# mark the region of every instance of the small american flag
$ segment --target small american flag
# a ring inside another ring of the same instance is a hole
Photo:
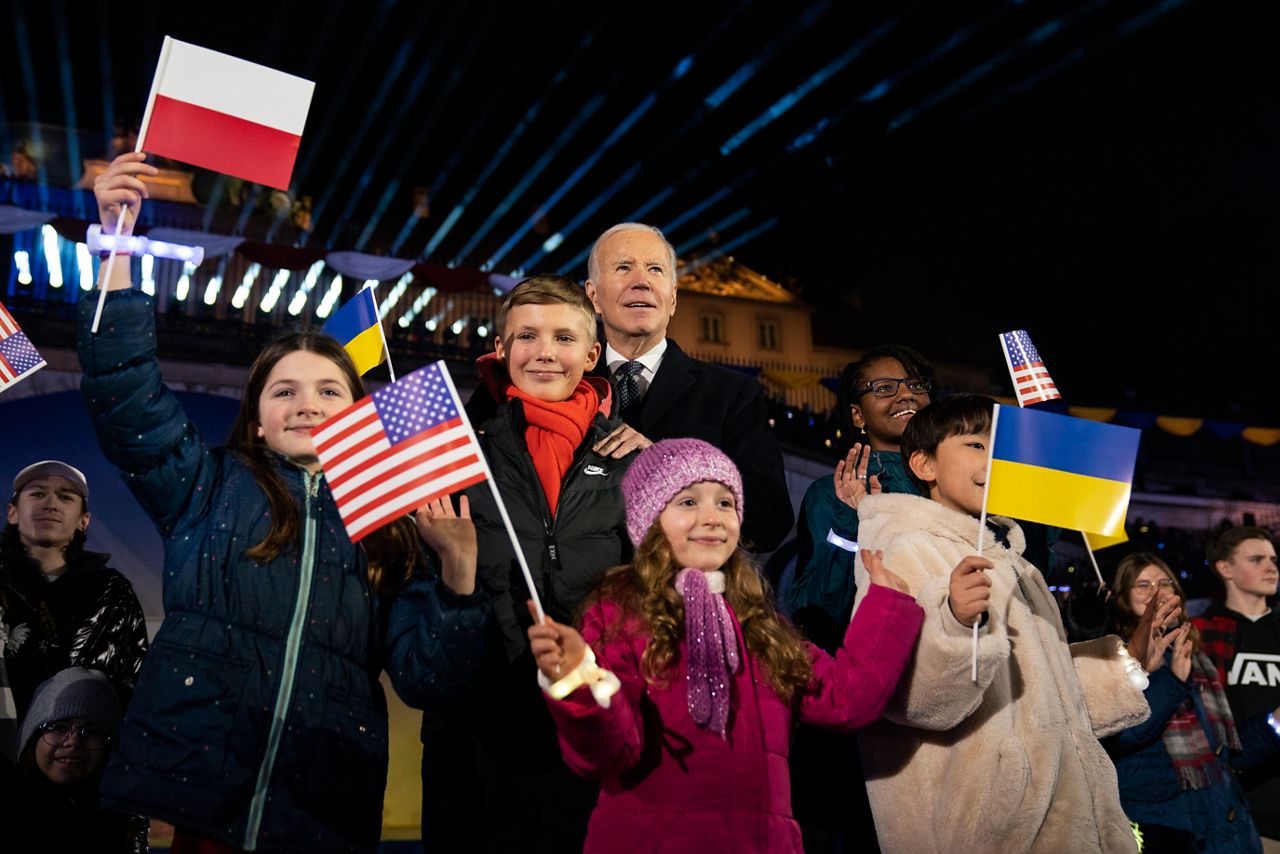
[[[1039,354],[1025,330],[1016,330],[999,335],[1019,405],[1023,407],[1062,398],[1045,367]]]
[[[317,454],[351,540],[356,541],[425,503],[485,480],[487,469],[474,434],[462,414],[463,409],[443,361],[439,361],[422,368],[377,391],[319,425],[312,434]]]
[[[46,365],[46,363],[6,309],[0,303],[0,393]]]

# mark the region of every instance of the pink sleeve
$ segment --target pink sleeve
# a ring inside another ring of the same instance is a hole
[[[605,628],[623,616],[613,603],[605,602],[592,606],[584,615],[581,633],[596,655],[598,666],[612,672],[621,681],[621,690],[613,696],[609,709],[599,706],[588,688],[582,686],[563,700],[545,699],[558,731],[562,755],[567,765],[581,776],[598,779],[615,776],[631,768],[639,761],[643,745],[643,725],[639,709],[646,684],[640,672],[640,662],[628,635],[604,641]]]
[[[879,717],[891,696],[913,652],[924,614],[911,596],[880,585],[872,585],[855,614],[845,634],[843,644],[834,657],[811,645],[810,650],[814,668],[814,678],[809,691],[801,699],[798,712],[801,722],[844,731],[853,730],[873,722]]]

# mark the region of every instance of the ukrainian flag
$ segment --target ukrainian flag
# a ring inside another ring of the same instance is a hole
[[[358,373],[362,375],[383,362],[386,355],[372,287],[362,290],[329,318],[322,330],[342,343],[354,362]]]
[[[996,405],[993,421],[992,460],[988,477],[986,511],[1087,533],[1094,549],[1126,540],[1125,523],[1140,435],[1140,430],[1035,410]]]

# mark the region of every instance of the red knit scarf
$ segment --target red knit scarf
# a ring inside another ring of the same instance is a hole
[[[556,513],[561,485],[573,461],[576,450],[582,442],[599,409],[599,397],[594,388],[583,379],[568,400],[551,402],[537,399],[521,391],[513,383],[507,387],[507,400],[522,400],[527,424],[525,439],[552,516]]]

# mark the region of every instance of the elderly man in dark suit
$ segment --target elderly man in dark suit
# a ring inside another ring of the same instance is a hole
[[[596,372],[615,381],[624,425],[597,445],[596,451],[618,457],[662,439],[680,437],[702,438],[723,450],[741,470],[744,483],[743,539],[751,549],[763,552],[777,548],[790,530],[794,519],[778,444],[769,427],[761,388],[756,381],[740,373],[687,356],[665,332],[676,307],[676,254],[659,229],[641,223],[622,223],[607,230],[596,241],[589,255],[586,291],[601,318],[607,347]]]

